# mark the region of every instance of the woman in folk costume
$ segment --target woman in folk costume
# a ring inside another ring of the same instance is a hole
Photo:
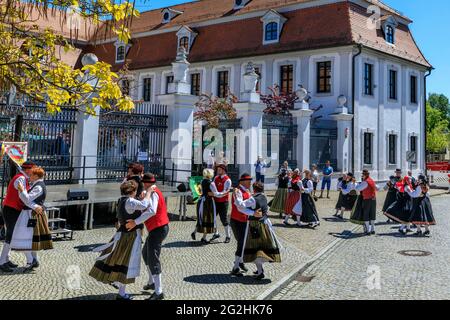
[[[31,186],[28,192],[25,186],[20,183],[18,184],[19,197],[24,204],[24,208],[21,213],[15,227],[11,243],[11,250],[24,251],[28,263],[24,272],[31,271],[35,268],[39,267],[39,263],[36,251],[53,249],[52,237],[48,226],[48,222],[44,208],[44,204],[46,197],[46,186],[43,179],[46,171],[39,167],[34,167],[31,171],[29,178]]]
[[[431,234],[429,226],[436,224],[430,199],[429,186],[425,176],[419,177],[418,185],[414,191],[407,187],[407,192],[413,200],[410,218],[407,220],[411,223],[415,224],[417,227],[417,234],[420,236],[425,236],[429,237]],[[424,233],[422,230],[422,225],[425,229]]]
[[[212,179],[214,176],[214,169],[203,169],[203,179],[201,183],[202,196],[197,203],[197,223],[194,232],[190,235],[195,242],[197,232],[203,234],[201,241],[202,244],[207,244],[210,242],[206,240],[208,234],[215,234],[217,229],[216,216],[216,207],[214,199],[214,195],[211,189]]]
[[[410,196],[407,191],[410,190],[410,191],[414,190],[409,177],[407,175],[401,180],[395,183],[396,195],[396,200],[385,210],[384,214],[390,219],[399,223],[401,223],[401,227],[399,228],[399,232],[405,235],[409,232],[411,232],[410,225],[411,225],[408,221],[411,215],[412,204],[412,200]]]
[[[397,183],[401,181],[402,180],[401,173],[402,175],[402,170],[400,169],[396,169],[395,174],[395,176],[391,176],[384,187],[384,190],[387,190],[385,201],[383,205],[382,212],[385,213],[388,208],[396,201],[397,201],[397,196],[398,190],[396,187]],[[391,222],[391,221],[390,217],[387,222]]]
[[[304,173],[305,177],[302,181],[302,191],[301,195],[302,213],[300,219],[302,224],[305,224],[310,227],[314,228],[320,225],[320,222],[314,199],[313,199],[312,195],[314,191],[313,184],[311,177],[312,175],[310,170],[305,170]]]
[[[288,170],[284,169],[283,168],[278,176],[278,187],[274,197],[270,206],[270,211],[280,214],[280,218],[285,212],[286,201],[288,194],[288,189],[289,177]]]
[[[345,188],[346,178],[347,178],[345,174],[344,173],[343,177],[339,178],[337,184],[337,190],[339,193],[337,202],[335,208],[336,211],[335,212],[334,217],[339,217],[339,212],[340,212],[343,205],[343,195],[342,190],[344,186]]]
[[[291,216],[296,219],[297,225],[301,227],[302,225],[300,219],[302,213],[301,192],[303,188],[301,177],[301,173],[299,169],[295,169],[288,183],[288,196],[286,201],[285,210],[286,215],[283,223],[286,225],[289,225],[288,221]]]
[[[355,189],[355,185],[356,181],[355,181],[353,173],[348,173],[346,176],[346,180],[344,180],[341,187],[342,187],[342,196],[343,194],[341,206],[342,204],[340,216],[339,214],[337,217],[343,219],[344,212],[347,211],[352,211],[358,196],[356,191]]]
[[[236,198],[236,205],[241,208],[241,212],[248,215],[243,246],[242,258],[244,263],[255,263],[257,270],[255,273],[255,280],[261,280],[265,278],[263,267],[263,263],[268,262],[273,263],[277,263],[281,262],[280,247],[271,223],[267,216],[268,210],[267,199],[264,193],[264,185],[260,182],[253,183],[253,195],[245,201],[239,197]]]
[[[120,188],[122,196],[118,202],[118,211],[117,216],[119,220],[119,228],[111,241],[107,244],[94,249],[95,252],[101,252],[100,256],[96,261],[94,266],[88,275],[105,284],[113,284],[119,288],[118,300],[132,300],[131,296],[126,293],[126,285],[135,282],[135,278],[139,276],[140,272],[141,258],[142,235],[143,223],[146,219],[141,213],[150,206],[150,199],[152,195],[152,189],[147,190],[146,194],[143,200],[139,200],[135,199],[137,193],[138,185],[134,180],[123,182]],[[134,220],[136,223],[136,227],[130,230],[125,227],[128,220]]]
[[[375,235],[376,207],[376,195],[378,188],[373,180],[370,176],[369,171],[365,169],[362,173],[362,182],[355,186],[355,190],[360,192],[354,208],[351,215],[350,222],[357,224],[364,225],[364,231],[366,235]]]

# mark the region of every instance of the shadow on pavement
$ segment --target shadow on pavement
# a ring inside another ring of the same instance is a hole
[[[256,280],[251,276],[235,277],[228,274],[203,274],[201,275],[195,275],[189,276],[184,278],[184,281],[192,283],[201,284],[232,284],[232,283],[248,285],[266,285],[272,282],[270,279]]]
[[[364,237],[366,236],[365,233],[353,233],[352,231],[346,230],[340,233],[329,233],[329,235],[333,235],[332,236],[337,238],[346,240],[358,238]]]
[[[208,244],[203,244],[199,241],[175,241],[173,242],[163,244],[162,248],[183,248],[192,247],[190,248],[197,247],[201,247],[209,245],[220,244],[223,242],[211,242]]]
[[[344,218],[345,219],[341,219],[334,217],[329,217],[327,218],[322,218],[324,221],[338,223],[344,223],[348,222],[348,220]]]
[[[100,246],[104,245],[104,243],[100,243],[102,244],[92,244],[76,246],[73,248],[79,251],[77,252],[92,252],[93,250],[94,249]]]

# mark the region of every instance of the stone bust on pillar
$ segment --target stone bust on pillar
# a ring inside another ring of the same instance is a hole
[[[254,66],[252,62],[249,62],[246,66],[244,76],[243,74],[244,92],[241,93],[241,98],[242,102],[260,103],[260,94],[256,92],[256,88],[259,77],[255,70]]]
[[[295,101],[294,108],[296,110],[309,110],[309,103],[304,100],[308,97],[308,91],[304,87],[300,86],[300,88],[295,92],[297,96],[298,99],[296,103]]]
[[[174,78],[173,83],[169,84],[169,89],[168,87],[169,94],[175,93],[178,94],[190,94],[191,88],[187,80],[189,69],[190,64],[187,60],[187,53],[185,48],[182,45],[178,50],[177,54],[176,59],[172,64],[172,70]]]

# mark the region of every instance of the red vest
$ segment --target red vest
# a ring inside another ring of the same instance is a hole
[[[233,194],[232,208],[231,215],[231,219],[241,222],[247,222],[248,218],[248,216],[247,215],[240,212],[237,208],[234,202],[234,198],[235,196]],[[251,197],[251,193],[248,191],[244,191],[241,187],[240,190],[241,191],[243,196],[243,200],[246,200],[250,198]]]
[[[3,206],[7,206],[11,208],[13,208],[19,211],[20,211],[24,208],[24,204],[23,203],[20,199],[18,190],[14,187],[15,181],[20,177],[25,177],[24,174],[20,173],[16,175],[15,175],[11,181],[8,186],[7,191],[6,197],[5,197],[3,202]],[[26,185],[25,187],[28,191],[29,187],[29,184],[27,179],[24,180],[26,180]]]
[[[148,219],[145,223],[146,228],[150,232],[155,229],[166,225],[169,224],[169,219],[167,211],[167,209],[164,196],[158,188],[156,188],[155,192],[156,192],[159,198],[158,200],[158,204],[156,212],[156,215],[155,215]]]
[[[375,182],[370,177],[365,180],[368,184],[368,187],[361,192],[362,195],[364,200],[366,200],[375,199],[376,195],[376,189]]]
[[[216,187],[218,192],[220,192],[224,191],[225,183],[230,178],[226,175],[224,175],[223,178],[220,176],[216,176],[214,179],[214,183]],[[214,197],[216,203],[217,202],[223,203],[229,201],[229,195],[228,195],[221,198]]]

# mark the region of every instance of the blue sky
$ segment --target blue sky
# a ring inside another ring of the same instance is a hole
[[[450,11],[450,1],[446,0],[384,0],[385,3],[404,13],[414,21],[411,26],[414,37],[426,57],[436,69],[428,79],[428,92],[444,93],[450,98],[450,62],[446,59],[450,59],[450,19],[448,15]],[[171,0],[136,0],[137,6],[140,11],[164,7],[186,2],[189,1]]]

